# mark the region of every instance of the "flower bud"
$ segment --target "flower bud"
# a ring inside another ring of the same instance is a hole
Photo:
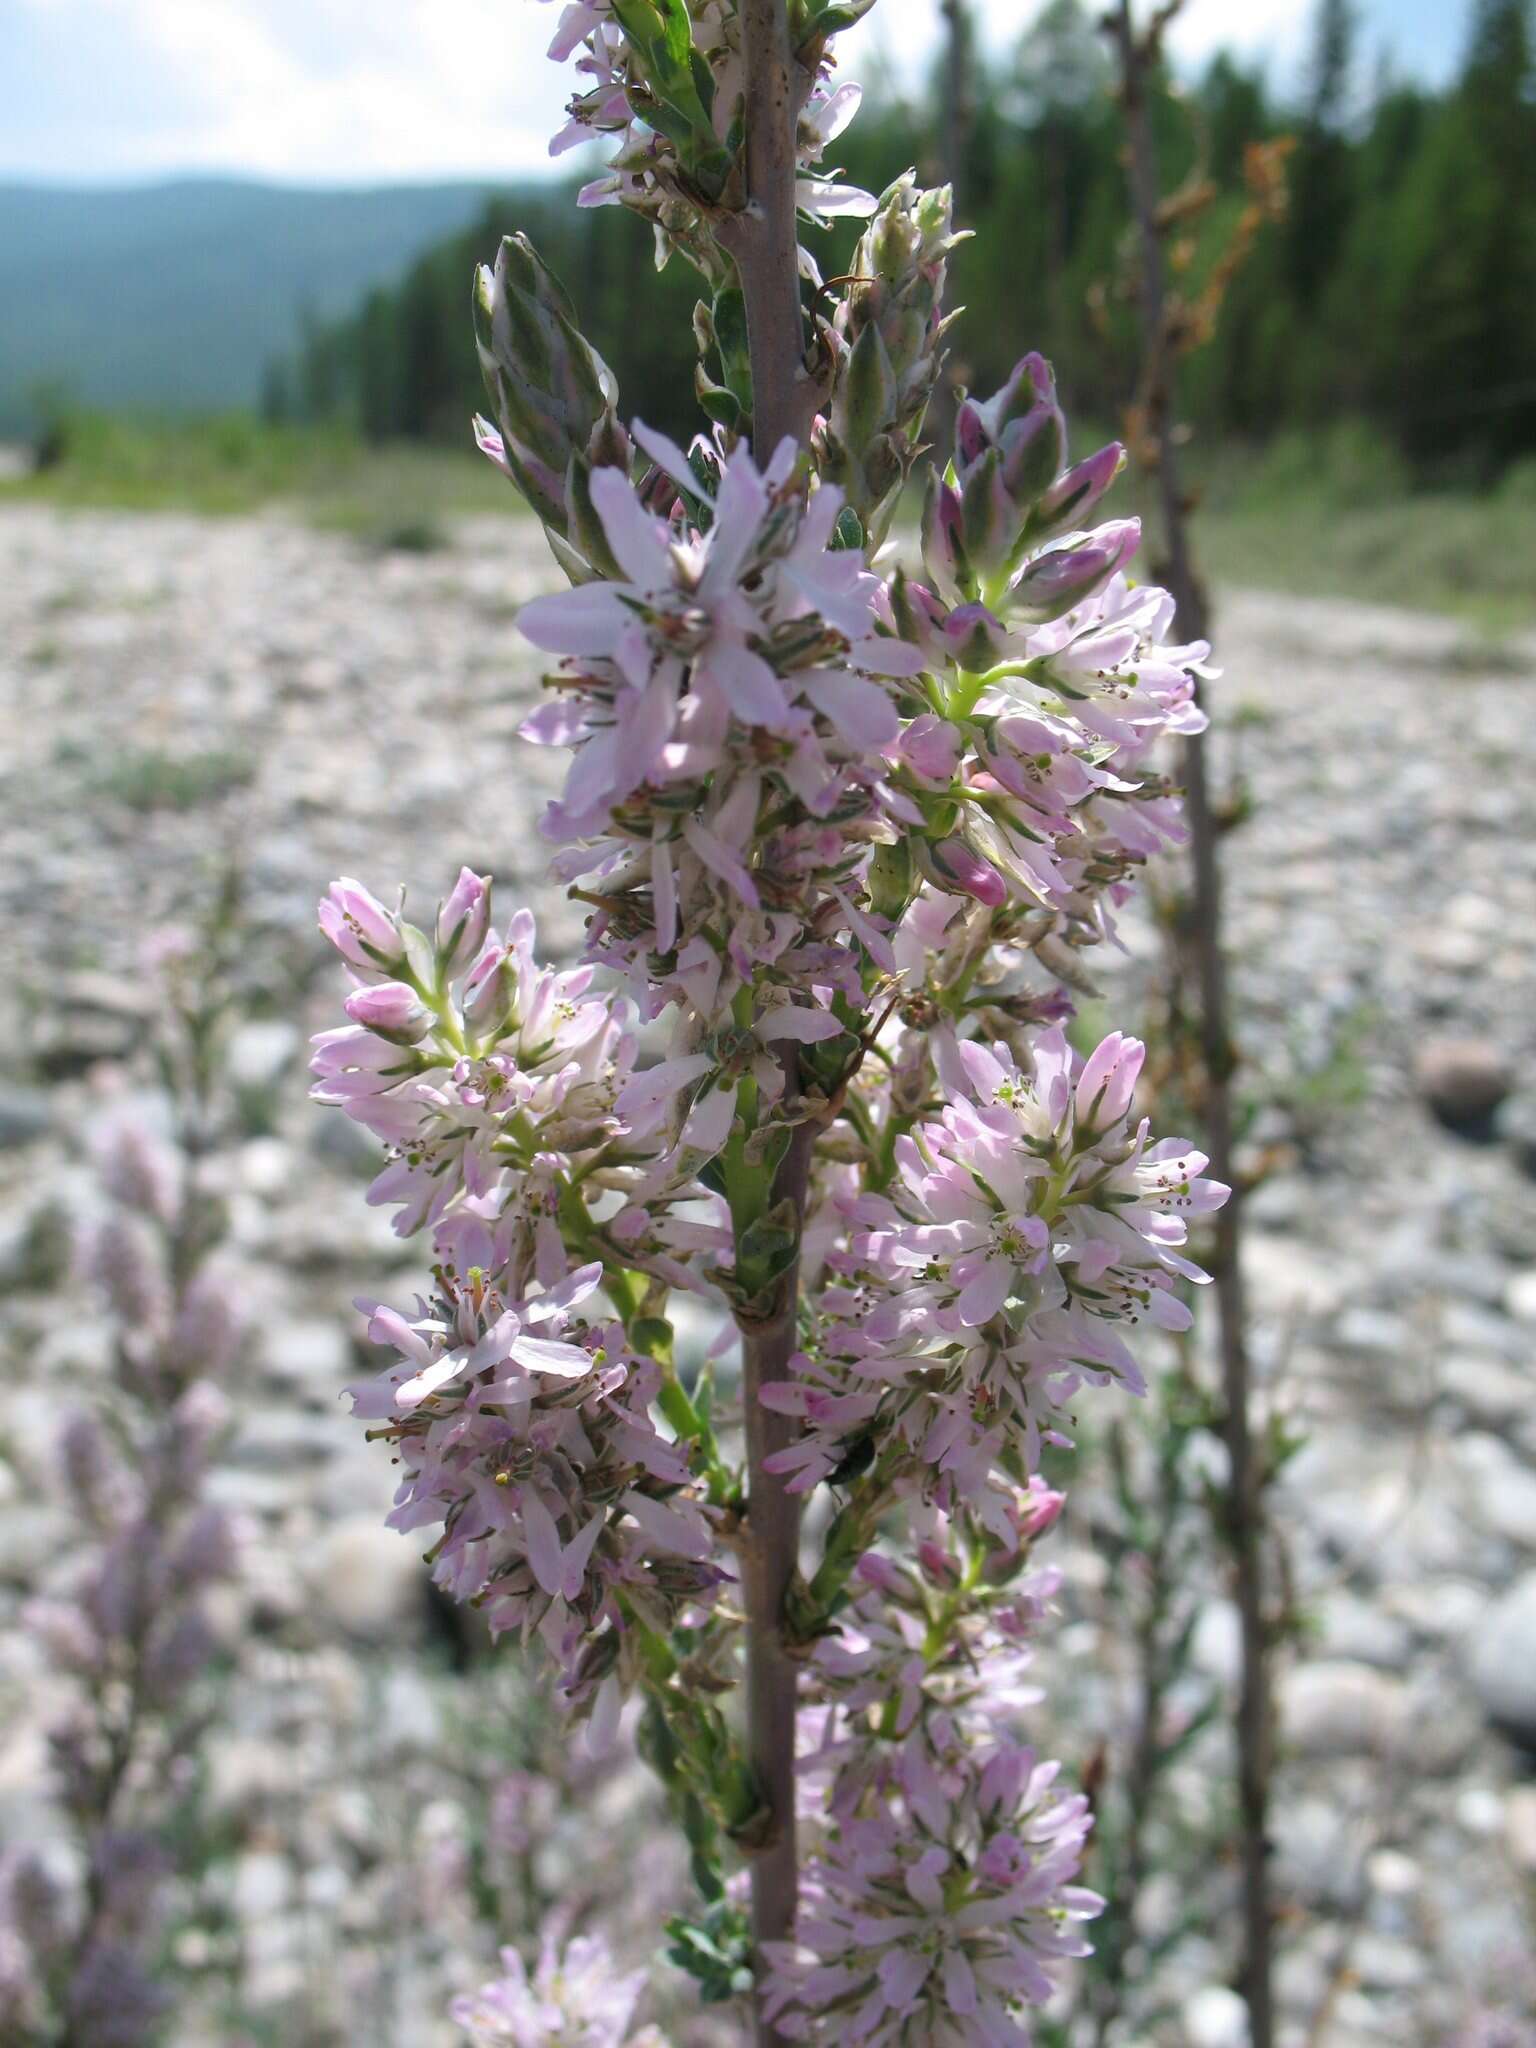
[[[1027,419],[1041,407],[1057,410],[1053,373],[1048,362],[1037,352],[1031,351],[1015,364],[1004,384],[990,400],[971,402],[987,444],[1002,444],[1011,427]]]
[[[425,1034],[431,1023],[431,1014],[414,989],[401,981],[386,981],[355,991],[347,997],[343,1008],[350,1019],[392,1042],[400,1044],[414,1043]]]
[[[478,876],[465,866],[439,912],[436,933],[436,943],[443,979],[450,979],[476,959],[485,940],[491,913],[491,878]]]
[[[1014,505],[1022,511],[1048,490],[1060,470],[1065,452],[1065,423],[1054,399],[1034,405],[1023,417],[1009,422],[999,443],[1005,486]]]
[[[1080,1136],[1106,1132],[1125,1120],[1145,1057],[1145,1046],[1141,1041],[1116,1032],[1105,1038],[1088,1058],[1078,1082],[1075,1095],[1076,1122]]]
[[[961,604],[978,596],[976,580],[966,552],[965,527],[959,492],[935,470],[930,468],[922,516],[921,543],[924,562],[934,586],[952,604]]]
[[[50,1958],[64,1948],[70,1930],[64,1892],[38,1853],[29,1849],[19,1853],[9,1872],[8,1912],[31,1955],[40,1961]]]
[[[245,1329],[235,1276],[219,1262],[213,1260],[203,1267],[187,1287],[165,1347],[163,1363],[179,1382],[189,1382],[199,1376],[215,1380],[223,1376],[236,1360]]]
[[[324,934],[353,968],[371,979],[385,980],[404,959],[404,946],[396,920],[362,884],[346,876],[334,882],[319,907],[319,923]]]
[[[88,1236],[84,1256],[114,1315],[137,1337],[162,1329],[171,1304],[168,1279],[155,1246],[140,1219],[117,1212],[104,1218]]]
[[[1033,546],[1084,524],[1124,466],[1126,457],[1122,443],[1112,442],[1061,475],[1043,493],[1030,516],[1025,533],[1026,544]]]
[[[960,473],[959,494],[964,553],[971,572],[978,581],[1007,573],[1023,521],[1006,486],[1001,450],[991,446]]]
[[[942,313],[948,252],[963,238],[952,232],[950,188],[921,189],[910,170],[887,189],[853,255],[850,283],[827,336],[838,362],[832,403],[814,438],[822,475],[838,484],[876,545],[884,537],[902,484],[911,470],[923,419],[943,363],[941,341],[948,323]]]
[[[972,571],[986,582],[1013,574],[1030,543],[1065,529],[1079,505],[1084,509],[1099,472],[1073,480],[1070,490],[1057,492],[1058,477],[1065,456],[1066,432],[1049,365],[1036,353],[1022,357],[999,392],[985,402],[968,397],[958,410],[956,425],[956,482],[963,508],[965,543]],[[1037,520],[1037,506],[1049,497],[1049,516]]]
[[[60,1444],[60,1464],[76,1511],[93,1527],[105,1530],[110,1524],[113,1508],[125,1479],[120,1463],[110,1449],[102,1429],[93,1416],[82,1412],[74,1414],[65,1425]]]
[[[178,1398],[172,1412],[168,1467],[177,1485],[188,1494],[198,1489],[208,1463],[228,1429],[232,1416],[229,1401],[219,1388],[205,1380],[194,1380]]]
[[[1007,902],[1008,892],[1003,876],[988,862],[982,859],[959,837],[951,837],[936,845],[920,839],[915,848],[918,864],[937,887],[949,894],[968,894],[994,910]]]
[[[572,542],[572,487],[593,465],[615,460],[627,468],[630,444],[616,418],[617,384],[609,368],[582,334],[565,290],[522,233],[503,239],[494,269],[481,265],[475,275],[473,301],[476,340],[483,375],[500,425],[499,437],[482,422],[477,423],[477,439],[516,484],[555,541]]]
[[[1047,551],[1030,562],[1010,589],[1007,609],[1031,624],[1043,624],[1065,614],[1101,589],[1134,555],[1140,543],[1140,520],[1133,519],[1105,525],[1081,546]]]
[[[166,1225],[176,1220],[181,1198],[181,1162],[175,1150],[137,1119],[124,1117],[111,1124],[100,1141],[102,1182],[111,1198],[125,1208],[143,1213]]]
[[[946,1592],[951,1591],[960,1582],[961,1574],[958,1562],[942,1544],[933,1538],[926,1538],[916,1545],[916,1557],[923,1575],[930,1584]]]
[[[854,1566],[853,1577],[862,1584],[873,1588],[894,1599],[910,1599],[913,1589],[909,1576],[887,1555],[874,1551],[865,1551]]]
[[[1067,1497],[1064,1492],[1050,1488],[1038,1473],[1031,1477],[1027,1491],[1020,1492],[1015,1503],[1015,1513],[1021,1541],[1032,1542],[1039,1539],[1053,1527],[1064,1509]]]
[[[464,1024],[475,1038],[483,1040],[498,1033],[512,1010],[517,990],[517,964],[515,954],[508,948],[486,954],[478,963],[463,993]]]
[[[988,607],[978,601],[953,608],[943,620],[941,637],[947,660],[971,672],[985,671],[1018,651],[1004,625]]]

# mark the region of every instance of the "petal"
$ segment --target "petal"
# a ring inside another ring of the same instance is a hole
[[[856,640],[850,644],[848,657],[855,667],[868,673],[896,677],[911,677],[923,672],[929,664],[920,649],[895,638],[875,636]]]
[[[768,492],[748,452],[743,448],[734,453],[727,464],[718,494],[715,521],[706,539],[707,561],[700,593],[719,595],[736,585],[741,567],[760,527],[768,505]]]
[[[830,1011],[804,1006],[786,1004],[764,1010],[754,1023],[753,1030],[758,1039],[765,1043],[786,1039],[801,1044],[823,1041],[841,1035],[846,1028]]]
[[[597,1540],[606,1522],[606,1510],[599,1508],[563,1552],[561,1593],[566,1600],[573,1601],[579,1597],[589,1561]]]
[[[535,1491],[530,1487],[524,1489],[520,1506],[529,1567],[541,1590],[553,1598],[562,1595],[562,1553],[556,1524],[548,1509]]]
[[[396,1397],[397,1406],[402,1410],[416,1406],[439,1388],[461,1375],[466,1363],[463,1354],[450,1352],[400,1385]]]
[[[616,584],[601,582],[530,600],[520,608],[516,621],[519,632],[542,651],[575,655],[610,654],[633,615],[620,600]]]
[[[834,139],[846,129],[857,113],[863,97],[863,87],[850,79],[838,86],[815,112],[815,127],[824,142]]]
[[[878,201],[873,195],[855,186],[802,176],[796,180],[796,203],[799,208],[815,219],[845,216],[868,218],[877,211]]]
[[[900,722],[888,695],[878,684],[851,672],[809,671],[798,678],[801,692],[853,746],[876,750],[889,745],[900,735]]]
[[[685,1122],[680,1141],[685,1146],[705,1152],[711,1156],[718,1154],[730,1133],[736,1102],[736,1086],[732,1084],[707,1090],[696,1101]]]
[[[976,1327],[988,1321],[1001,1308],[1009,1293],[1012,1281],[1012,1269],[1008,1262],[995,1255],[985,1263],[977,1274],[968,1281],[958,1297],[957,1308],[962,1323],[968,1327]]]
[[[654,1542],[673,1553],[697,1559],[708,1558],[709,1542],[704,1529],[698,1522],[679,1513],[673,1508],[631,1488],[622,1497],[623,1505],[646,1535]]]
[[[714,501],[695,475],[682,448],[668,436],[635,419],[631,424],[632,437],[666,475],[692,496],[708,504]]]
[[[775,726],[783,722],[788,706],[784,685],[768,662],[737,639],[711,643],[699,658],[698,670],[717,685],[743,724]]]
[[[592,1355],[579,1346],[557,1340],[520,1335],[509,1344],[507,1355],[515,1362],[528,1370],[569,1379],[584,1377],[593,1370]]]
[[[615,557],[627,576],[643,590],[656,591],[672,585],[674,578],[661,522],[645,511],[626,475],[614,466],[602,466],[593,473],[590,483],[591,498]]]
[[[632,1076],[619,1091],[615,1104],[618,1115],[627,1117],[650,1110],[679,1092],[683,1087],[709,1070],[713,1064],[711,1056],[700,1053],[665,1060]]]
[[[760,901],[756,885],[739,856],[696,818],[688,818],[683,827],[684,838],[703,864],[723,880],[743,903],[755,909]]]

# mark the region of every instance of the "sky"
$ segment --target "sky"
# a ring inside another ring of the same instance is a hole
[[[540,168],[570,85],[569,73],[543,57],[559,8],[533,0],[0,0],[0,176],[98,184],[198,171],[242,174],[295,182],[367,182],[465,177],[491,180]],[[1188,0],[1172,45],[1179,62],[1195,68],[1222,45],[1265,60],[1279,83],[1295,76],[1313,0]],[[1365,51],[1387,48],[1396,69],[1436,81],[1455,63],[1464,9],[1441,0],[1360,0]],[[934,48],[938,0],[880,0],[873,14],[841,43],[845,73],[868,78],[883,61],[909,77],[919,72]],[[1041,0],[980,0],[988,38],[1002,44],[1027,27]]]

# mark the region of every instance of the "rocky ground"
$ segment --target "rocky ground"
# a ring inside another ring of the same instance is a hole
[[[414,1259],[360,1199],[364,1159],[343,1121],[303,1102],[299,1034],[333,1019],[312,904],[337,871],[432,902],[465,860],[538,909],[547,950],[569,950],[578,926],[545,881],[533,823],[552,765],[515,738],[538,672],[511,629],[517,603],[552,579],[529,528],[488,523],[438,553],[379,555],[289,523],[73,516],[12,507],[0,514],[0,1265],[5,1280],[0,1508],[0,1837],[49,1831],[43,1742],[52,1685],[14,1616],[67,1546],[46,1469],[62,1383],[87,1392],[105,1343],[91,1303],[39,1263],[38,1212],[81,1202],[80,1133],[98,1096],[93,1062],[132,1050],[137,935],[211,886],[224,853],[239,854],[252,914],[284,939],[295,979],[236,1040],[251,1129],[228,1171],[258,1333],[221,1489],[260,1533],[225,1621],[243,1656],[237,1698],[211,1749],[213,1930],[182,1961],[207,1973],[207,2040],[434,2044],[447,1986],[474,1981],[491,1943],[475,1905],[493,1882],[523,1915],[573,1886],[623,1923],[674,1877],[629,1776],[587,1782],[604,1842],[632,1841],[639,1864],[594,1866],[590,1828],[542,1773],[566,1770],[557,1734],[519,1704],[505,1669],[455,1675],[456,1643],[425,1598],[414,1548],[379,1528],[390,1473],[335,1401],[354,1364],[348,1299]],[[1220,613],[1222,773],[1247,780],[1255,813],[1229,840],[1235,978],[1265,1180],[1251,1201],[1248,1255],[1264,1400],[1306,1430],[1275,1510],[1301,1639],[1284,1656],[1276,1866],[1284,1907],[1281,1998],[1291,2048],[1367,2048],[1367,2044],[1536,2039],[1532,1904],[1536,1877],[1536,995],[1536,649],[1479,650],[1433,619],[1234,593]],[[1063,1553],[1078,1591],[1061,1631],[1063,1690],[1100,1716],[1063,1734],[1070,1755],[1122,1733],[1128,1702],[1088,1489]],[[1223,2048],[1242,2039],[1221,1980],[1231,1931],[1217,1921],[1170,1966],[1171,2017],[1122,2036]],[[1230,1678],[1234,1630],[1214,1572],[1190,1677]],[[1133,926],[1130,964],[1106,977],[1130,1001],[1151,941]],[[1216,1733],[1184,1768],[1208,1780],[1222,1760]],[[1147,1933],[1170,1908],[1153,1887],[1143,1905]],[[238,2020],[216,1996],[238,1981]]]

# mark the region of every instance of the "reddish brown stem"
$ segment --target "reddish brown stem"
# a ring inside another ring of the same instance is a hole
[[[743,1570],[747,1631],[748,1749],[769,1816],[765,1839],[752,1856],[752,1927],[756,1949],[793,1935],[798,1893],[795,1787],[796,1665],[786,1653],[784,1604],[798,1562],[799,1502],[764,1465],[790,1438],[794,1424],[761,1405],[761,1388],[784,1377],[797,1340],[798,1258],[782,1280],[768,1317],[743,1326],[743,1383],[749,1485]],[[786,0],[739,0],[745,78],[747,205],[720,225],[719,238],[736,263],[746,307],[753,401],[753,451],[764,466],[784,436],[805,440],[815,399],[804,361],[804,326],[800,294],[796,194],[798,113],[809,82],[793,57]],[[793,1204],[797,1230],[805,1213],[815,1129],[797,1125],[775,1180],[773,1202]],[[779,2048],[782,2037],[757,2002],[754,2019],[757,2048]],[[799,1083],[794,1057],[785,1062],[785,1103],[793,1104]]]
[[[748,1748],[770,1818],[766,1837],[752,1859],[752,1925],[755,1945],[786,1940],[793,1933],[798,1895],[798,1852],[795,1807],[795,1740],[798,1666],[787,1654],[784,1625],[785,1602],[798,1561],[799,1500],[763,1468],[767,1458],[794,1438],[794,1420],[769,1411],[758,1398],[763,1387],[788,1376],[789,1360],[795,1349],[799,1275],[798,1259],[784,1278],[772,1318],[743,1329],[743,1391],[750,1485],[742,1586],[748,1622]],[[790,1200],[803,1218],[814,1138],[812,1126],[797,1125],[774,1186],[775,1201]],[[777,2048],[782,2038],[758,2008],[755,2035],[760,2048]]]
[[[739,0],[744,74],[748,82],[745,149],[747,189],[745,206],[717,222],[717,238],[735,262],[745,303],[752,383],[754,453],[762,466],[785,436],[804,441],[815,404],[815,390],[804,363],[805,335],[800,293],[796,192],[798,115],[810,83],[792,51],[786,0]]]
[[[1185,741],[1186,814],[1190,835],[1193,890],[1193,943],[1199,987],[1206,1140],[1214,1175],[1234,1189],[1215,1221],[1212,1275],[1217,1304],[1229,1475],[1226,1507],[1243,1652],[1237,1733],[1243,1892],[1243,1994],[1248,2005],[1252,2048],[1272,2048],[1274,2028],[1269,1843],[1270,1710],[1264,1594],[1260,1481],[1250,1424],[1251,1371],[1246,1342],[1246,1308],[1240,1257],[1242,1201],[1234,1170],[1231,1081],[1234,1060],[1223,941],[1222,883],[1204,734]],[[1140,307],[1144,360],[1140,394],[1143,434],[1156,469],[1168,581],[1181,634],[1192,640],[1207,637],[1206,599],[1194,569],[1173,433],[1176,379],[1159,211],[1161,188],[1147,91],[1160,33],[1174,10],[1163,9],[1144,39],[1136,33],[1129,0],[1121,0],[1108,25],[1117,44],[1128,145],[1130,193],[1140,252]]]

